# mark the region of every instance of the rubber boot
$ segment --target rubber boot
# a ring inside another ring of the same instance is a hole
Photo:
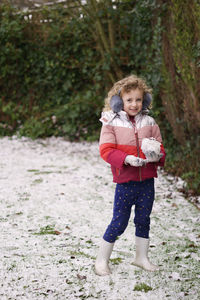
[[[139,237],[135,236],[136,254],[135,260],[134,260],[133,264],[144,269],[145,270],[154,272],[159,270],[159,267],[151,263],[148,258],[149,240],[149,239]]]
[[[110,243],[106,241],[103,239],[101,242],[95,264],[95,273],[100,276],[103,276],[111,274],[111,271],[108,264],[111,254],[113,249],[114,243]]]

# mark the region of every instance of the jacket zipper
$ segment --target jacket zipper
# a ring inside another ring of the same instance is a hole
[[[138,132],[137,129],[135,122],[135,119],[133,123],[132,123],[134,128],[135,138],[136,138],[137,152],[138,157],[140,157],[139,146]],[[141,167],[139,165],[139,180],[142,181],[141,171]]]

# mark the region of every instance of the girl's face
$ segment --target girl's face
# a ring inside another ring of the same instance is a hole
[[[135,116],[142,110],[143,96],[143,91],[139,90],[141,89],[136,88],[135,90],[131,90],[131,91],[126,93],[125,91],[122,95],[122,96],[124,107],[124,111],[130,116]]]

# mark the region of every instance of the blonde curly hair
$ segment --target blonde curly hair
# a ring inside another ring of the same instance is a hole
[[[106,111],[111,110],[110,104],[110,100],[112,96],[117,95],[119,92],[120,90],[120,95],[123,95],[124,92],[129,92],[138,88],[139,89],[143,91],[143,94],[148,93],[152,94],[152,89],[148,87],[144,79],[135,75],[131,75],[127,77],[126,77],[121,80],[117,81],[113,86],[108,93],[108,94],[104,101],[104,106],[103,111]]]

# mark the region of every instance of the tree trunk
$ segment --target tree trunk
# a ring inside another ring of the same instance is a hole
[[[200,38],[200,22],[198,16],[200,13],[200,7],[195,0],[188,1],[172,0],[171,1],[159,0],[161,4],[167,4],[165,12],[162,19],[162,24],[164,28],[162,39],[163,65],[163,71],[164,83],[162,89],[162,101],[167,113],[167,117],[173,129],[174,134],[179,143],[184,144],[195,136],[197,136],[200,131],[200,65],[198,60],[200,59],[200,44],[197,48]],[[199,53],[194,51],[195,49],[199,50]]]

